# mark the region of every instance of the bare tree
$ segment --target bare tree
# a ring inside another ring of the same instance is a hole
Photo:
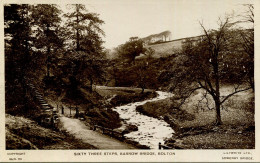
[[[221,105],[228,99],[232,96],[240,92],[250,89],[250,87],[245,86],[244,81],[245,74],[243,73],[244,69],[240,65],[235,63],[233,59],[240,57],[234,49],[239,49],[240,47],[231,44],[233,38],[236,32],[232,30],[233,23],[231,22],[229,16],[225,20],[219,19],[219,28],[216,30],[207,30],[201,21],[200,24],[203,30],[204,35],[205,36],[195,42],[191,40],[187,40],[184,44],[181,52],[177,58],[175,63],[174,70],[171,75],[173,83],[171,86],[171,90],[181,99],[182,99],[181,104],[183,104],[188,97],[196,90],[203,89],[205,93],[203,98],[207,98],[207,103],[209,103],[208,98],[211,96],[214,102],[214,107],[216,111],[216,125],[222,124],[221,115],[220,113],[221,109]],[[220,89],[225,83],[231,84],[235,87],[232,92],[226,95],[222,95]],[[235,74],[231,78],[230,74]]]
[[[244,15],[240,15],[238,16],[242,18],[241,19],[240,23],[246,23],[250,26],[248,29],[244,30],[239,30],[239,32],[241,39],[238,39],[239,42],[243,48],[244,51],[248,56],[244,63],[246,68],[247,76],[247,81],[250,85],[254,92],[254,6],[251,4],[246,4],[244,5],[247,9]]]

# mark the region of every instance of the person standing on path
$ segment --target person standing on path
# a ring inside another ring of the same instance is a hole
[[[77,105],[75,109],[76,111],[75,117],[78,118],[79,114],[79,109]]]
[[[61,108],[62,112],[60,113],[64,115],[64,108],[62,104]]]

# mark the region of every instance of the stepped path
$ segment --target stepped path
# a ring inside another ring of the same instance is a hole
[[[62,124],[64,129],[70,134],[74,136],[75,136],[75,138],[79,139],[96,147],[99,149],[135,149],[135,147],[131,145],[121,142],[106,135],[101,134],[101,133],[90,130],[88,126],[87,126],[81,121],[77,119],[68,118],[64,116],[60,116],[60,121]]]
[[[136,111],[136,107],[145,103],[159,100],[167,98],[173,95],[164,92],[157,91],[158,97],[143,101],[139,102],[135,102],[125,105],[113,108],[118,112],[121,118],[125,120],[126,123],[131,124],[138,126],[138,131],[124,135],[128,138],[138,142],[143,145],[149,146],[150,148],[155,149],[157,148],[159,142],[163,142],[164,139],[170,137],[174,132],[166,122],[150,117],[141,114]],[[102,134],[98,132],[92,130],[82,121],[78,119],[70,118],[64,116],[58,113],[61,127],[70,134],[74,136],[78,139],[90,144],[100,149],[135,149],[136,147],[118,140]],[[41,105],[42,110],[45,112],[54,112],[54,109],[58,111],[55,107],[54,103],[50,101],[47,103],[43,97],[36,88],[32,84],[29,85],[34,92],[35,96]],[[100,89],[114,89],[133,90],[133,88],[119,87],[114,87],[96,86]],[[69,110],[69,109],[65,107],[65,110]]]
[[[61,127],[76,138],[81,140],[98,148],[99,149],[135,149],[135,147],[129,144],[127,144],[118,140],[102,134],[101,133],[90,130],[88,126],[87,126],[81,121],[80,120],[66,117],[58,113],[61,124]],[[33,84],[28,84],[28,85],[32,90],[34,96],[39,103],[43,112],[51,114],[53,112],[55,105],[55,103],[50,101],[46,102],[46,100],[44,99],[42,94],[37,90]],[[69,110],[66,106],[65,108],[67,111]]]

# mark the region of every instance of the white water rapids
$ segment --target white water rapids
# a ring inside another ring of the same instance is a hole
[[[152,149],[158,149],[158,146],[159,142],[163,143],[165,138],[170,138],[174,132],[172,128],[164,120],[160,120],[155,118],[144,115],[136,111],[136,107],[142,105],[146,104],[145,103],[159,100],[167,98],[172,96],[172,94],[165,92],[157,91],[158,95],[156,98],[154,98],[140,102],[136,102],[121,106],[114,108],[115,109],[113,110],[118,112],[121,118],[125,120],[127,124],[130,124],[138,126],[138,131],[134,131],[124,135],[128,138],[132,139],[137,142],[138,142],[143,145],[149,146]]]

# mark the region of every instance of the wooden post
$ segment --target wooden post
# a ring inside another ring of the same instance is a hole
[[[70,118],[71,116],[71,104],[70,106]]]
[[[76,109],[75,107],[76,112],[75,117],[78,118],[79,114],[79,109],[77,105],[76,104]]]
[[[64,108],[62,104],[61,109],[62,109],[62,113],[64,116]]]

